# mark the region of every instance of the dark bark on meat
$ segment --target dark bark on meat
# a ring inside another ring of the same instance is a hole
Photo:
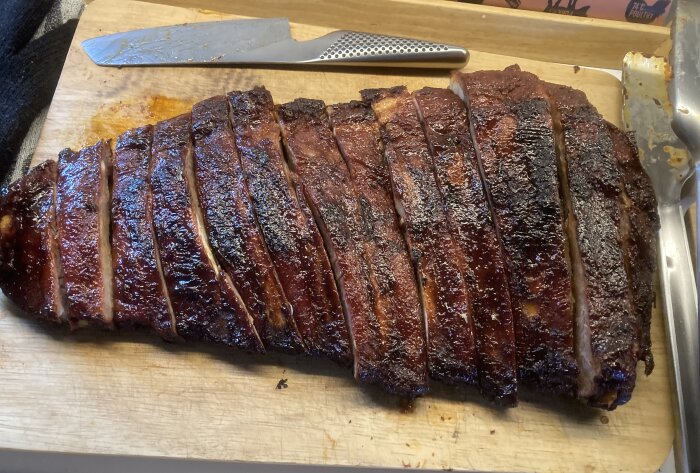
[[[280,143],[280,131],[273,113],[273,101],[268,91],[263,88],[257,88],[249,91],[238,91],[229,93],[230,112],[236,143],[258,224],[286,295],[292,305],[295,321],[307,349],[313,355],[326,357],[346,366],[353,362],[349,335],[329,260],[324,248],[322,238],[305,201],[291,185]]]
[[[148,176],[150,164],[153,127],[149,125],[125,132],[117,139],[112,165],[112,252],[114,276],[114,318],[117,328],[149,327],[166,340],[176,338],[175,320],[160,265],[152,223],[152,197]]]
[[[326,357],[354,369],[358,382],[375,384],[387,392],[410,398],[427,393],[429,377],[449,383],[477,384],[485,397],[503,405],[514,405],[524,384],[541,392],[577,397],[609,410],[628,401],[635,385],[637,360],[645,360],[647,375],[653,368],[650,333],[658,219],[653,189],[640,163],[633,138],[605,121],[580,91],[544,82],[515,65],[504,70],[453,74],[452,90],[427,88],[411,94],[403,87],[364,90],[363,100],[327,107],[319,100],[299,99],[275,108],[271,95],[262,87],[207,99],[186,114],[121,134],[113,157],[108,142],[101,141],[78,152],[63,150],[57,162],[46,162],[0,192],[0,288],[20,309],[41,320],[78,327],[123,328],[148,327],[165,339],[213,342],[253,352],[272,350]]]
[[[153,197],[153,223],[165,278],[175,315],[178,334],[184,338],[216,342],[252,351],[264,351],[250,316],[231,281],[219,268],[210,251],[197,211],[196,193],[193,182],[191,128],[190,114],[186,114],[160,122],[155,127],[150,175]]]
[[[378,319],[378,332],[372,335],[381,341],[381,361],[383,377],[394,380],[394,391],[407,396],[414,396],[428,391],[427,355],[422,311],[417,286],[406,243],[402,235],[392,197],[389,171],[383,157],[380,130],[370,106],[361,102],[352,102],[328,107],[328,113],[336,141],[347,166],[351,180],[356,192],[366,231],[364,247],[370,270],[375,315]]]
[[[637,324],[629,296],[620,229],[622,214],[621,204],[622,178],[614,153],[613,143],[606,124],[582,92],[567,87],[550,84],[548,89],[558,114],[563,140],[564,184],[571,218],[570,241],[577,240],[572,247],[576,263],[575,274],[577,322],[584,336],[580,339],[579,362],[581,373],[579,380],[579,396],[588,399],[591,404],[612,409],[630,399],[636,378],[636,364]]]
[[[508,283],[499,240],[497,236],[480,176],[476,156],[470,136],[468,115],[463,102],[448,89],[425,88],[413,94],[431,152],[437,180],[447,213],[451,230],[465,257],[466,266],[464,272],[474,309],[474,320],[478,357],[479,386],[485,396],[502,404],[515,405],[517,398],[517,386],[514,331]]]
[[[291,170],[295,172],[294,182],[305,198],[313,214],[324,241],[334,273],[349,329],[353,349],[355,378],[360,382],[380,385],[391,392],[394,388],[393,380],[382,377],[381,354],[381,341],[374,336],[378,331],[379,322],[373,311],[373,296],[370,281],[370,271],[364,252],[364,226],[355,193],[344,163],[331,132],[323,101],[298,99],[293,102],[277,106],[276,110]]]
[[[65,323],[67,319],[66,307],[61,283],[62,273],[59,257],[55,212],[57,166],[55,161],[46,161],[33,169],[25,176],[1,191],[0,200],[0,287],[10,300],[28,314],[43,320],[55,323]]]
[[[634,307],[638,325],[638,339],[639,343],[637,357],[645,362],[645,372],[648,376],[654,368],[650,331],[652,309],[655,299],[653,278],[657,264],[657,248],[656,237],[659,227],[656,198],[649,178],[640,163],[636,143],[632,137],[624,133],[613,125],[608,123],[608,129],[613,140],[615,156],[623,178],[623,209],[627,212],[628,227],[623,243],[627,272],[633,295]]]
[[[194,146],[194,170],[196,175],[198,195],[210,244],[221,265],[231,278],[254,320],[256,329],[267,349],[290,353],[299,353],[305,350],[292,316],[291,307],[285,296],[259,231],[235,143],[235,138],[229,122],[228,102],[225,96],[217,96],[195,104],[192,110]]]
[[[428,364],[431,377],[448,382],[475,383],[477,375],[476,356],[471,305],[462,271],[464,257],[450,233],[447,218],[432,168],[431,158],[419,119],[411,98],[404,86],[390,89],[366,90],[361,93],[366,102],[370,102],[381,126],[381,133],[385,148],[384,154],[389,166],[395,203],[401,211],[404,222],[406,237],[422,290],[422,300],[426,319],[428,348]]]
[[[514,321],[519,381],[543,391],[567,395],[574,395],[578,369],[574,354],[574,321],[570,266],[563,223],[563,210],[560,198],[553,123],[543,84],[534,75],[520,71],[516,65],[501,71],[481,71],[467,74],[455,73],[451,88],[465,99],[469,111],[473,138],[487,194],[507,265]]]
[[[71,322],[78,325],[88,324],[108,328],[113,327],[112,298],[112,274],[109,235],[109,168],[111,160],[111,150],[107,142],[101,141],[94,145],[83,149],[78,153],[66,149],[60,153],[58,163],[57,190],[57,218],[61,263],[63,270],[68,309]]]

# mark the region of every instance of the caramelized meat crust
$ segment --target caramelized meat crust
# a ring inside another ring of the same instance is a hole
[[[558,113],[564,145],[566,194],[572,219],[571,240],[576,239],[574,249],[578,263],[576,270],[580,276],[575,279],[578,294],[577,303],[578,323],[585,329],[585,336],[581,341],[580,357],[591,357],[583,362],[579,382],[579,396],[588,399],[592,404],[611,409],[629,400],[636,380],[637,346],[638,327],[629,294],[622,243],[621,225],[623,216],[622,201],[622,176],[615,156],[613,144],[607,125],[582,92],[567,87],[550,84],[548,89]]]
[[[280,130],[274,116],[272,97],[266,89],[259,87],[248,91],[235,91],[228,94],[231,119],[237,147],[251,200],[261,232],[285,293],[292,306],[295,321],[308,352],[313,355],[326,357],[344,365],[352,364],[352,356],[349,334],[329,260],[323,245],[323,241],[304,198],[293,188],[280,143]]]
[[[371,104],[380,124],[385,158],[389,167],[395,204],[403,221],[406,240],[417,273],[427,327],[429,376],[447,382],[476,383],[477,368],[471,304],[462,272],[464,258],[459,247],[451,235],[447,218],[432,167],[430,152],[416,111],[410,95],[404,86],[388,89],[365,90],[361,92],[363,99]]]
[[[536,76],[520,71],[516,65],[501,71],[481,71],[467,74],[454,73],[452,87],[467,103],[473,139],[489,202],[502,247],[508,275],[514,322],[519,381],[544,391],[568,395],[574,395],[578,371],[574,350],[574,320],[570,265],[564,228],[564,214],[560,195],[553,123],[544,87]]]
[[[113,327],[112,294],[112,274],[109,230],[110,208],[109,176],[111,157],[111,150],[108,142],[100,141],[94,145],[76,152],[66,149],[59,153],[57,183],[57,203],[56,210],[61,263],[64,274],[64,283],[71,323],[79,325],[87,324],[108,328]]]
[[[304,346],[293,319],[291,307],[285,296],[259,230],[235,143],[235,138],[229,122],[228,102],[225,96],[217,96],[195,104],[192,110],[194,147],[194,166],[198,195],[211,248],[224,270],[231,277],[255,323],[256,329],[267,349],[293,353],[304,352]]]
[[[159,123],[155,126],[150,177],[153,196],[153,222],[165,279],[176,319],[177,333],[186,339],[210,341],[252,351],[264,351],[250,315],[234,286],[226,274],[221,272],[209,248],[198,208],[193,169],[193,147],[190,135],[191,125],[191,115],[185,114]]]
[[[309,99],[298,99],[290,103],[277,106],[276,110],[290,167],[295,173],[294,180],[310,207],[323,238],[335,276],[349,328],[353,349],[355,378],[361,382],[380,385],[392,392],[394,380],[382,376],[382,352],[381,339],[375,336],[379,331],[379,321],[373,310],[373,294],[370,279],[370,268],[364,253],[364,224],[352,182],[342,157],[333,138],[323,102]]]
[[[355,188],[366,232],[364,245],[365,253],[369,264],[373,293],[374,313],[378,320],[378,332],[372,335],[381,341],[381,361],[383,376],[394,381],[394,391],[407,396],[414,396],[428,391],[427,353],[422,313],[415,277],[404,238],[401,232],[392,196],[389,171],[383,157],[380,131],[371,107],[367,103],[357,102],[334,105],[327,109],[335,138],[347,166],[352,183]]]
[[[30,170],[27,175],[3,189],[0,195],[0,288],[17,306],[28,314],[43,320],[55,323],[65,323],[67,319],[63,290],[61,286],[62,272],[59,257],[55,212],[57,166],[56,161],[46,161]]]
[[[652,309],[655,299],[653,278],[657,264],[657,256],[656,235],[659,229],[656,198],[649,178],[640,163],[637,146],[632,136],[624,133],[612,124],[607,123],[608,130],[612,137],[615,155],[623,180],[623,209],[626,214],[627,226],[621,225],[623,237],[623,248],[628,276],[638,325],[638,342],[637,359],[645,361],[645,372],[648,376],[654,368],[654,361],[651,349],[651,339],[650,330]]]
[[[500,245],[481,180],[476,156],[470,136],[469,119],[463,102],[448,89],[425,88],[412,94],[420,115],[431,152],[439,190],[444,202],[451,230],[465,257],[464,273],[474,309],[473,313],[478,357],[479,386],[485,396],[501,404],[514,405],[517,399],[517,383],[515,353],[515,341],[508,283]]]
[[[150,327],[164,339],[174,339],[176,335],[174,315],[166,289],[156,245],[152,221],[152,194],[150,190],[149,173],[153,127],[149,125],[125,132],[117,140],[112,163],[112,253],[114,276],[114,318],[117,328],[134,327]]]

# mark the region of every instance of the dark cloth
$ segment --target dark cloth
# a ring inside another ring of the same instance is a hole
[[[55,0],[5,0],[0,11],[0,182],[5,180],[6,176],[12,168],[23,140],[34,119],[51,101],[77,23],[74,19],[31,41],[31,39]]]

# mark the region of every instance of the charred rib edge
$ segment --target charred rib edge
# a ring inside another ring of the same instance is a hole
[[[417,286],[426,345],[426,351],[430,345],[430,335],[427,311],[424,299],[424,280],[419,268],[420,264],[420,258],[414,250],[411,244],[406,227],[405,220],[406,222],[405,210],[399,196],[394,190],[395,186],[392,171],[385,153],[384,143],[381,141],[382,155],[386,167],[387,167],[390,181],[392,198],[398,217],[398,221],[402,236],[406,244],[406,247],[409,254],[409,258],[412,264]],[[428,371],[430,371],[430,361],[428,358]]]
[[[469,119],[469,138],[472,143],[476,159],[477,167],[481,183],[483,187],[486,200],[493,224],[494,232],[498,242],[498,249],[503,265],[508,284],[506,286],[509,293],[509,305],[512,310],[512,297],[510,284],[511,278],[510,270],[506,256],[497,217],[493,203],[490,189],[483,166],[481,152],[476,139],[476,134],[474,126],[474,121],[471,116],[471,104],[467,95],[454,79],[450,84],[450,89],[459,97],[460,97],[465,105]],[[516,351],[515,359],[516,357],[515,376],[517,380],[519,366]],[[514,309],[512,321],[514,325],[516,316]],[[513,325],[514,341],[515,343],[515,326]],[[474,330],[475,336],[479,336]]]
[[[197,190],[197,182],[194,170],[193,147],[189,146],[185,160],[184,169],[184,176],[190,197],[191,207],[194,213],[195,218],[194,222],[195,230],[200,237],[206,256],[211,266],[214,270],[216,276],[219,283],[223,280],[232,290],[239,305],[245,312],[251,328],[256,338],[260,341],[260,337],[253,325],[253,319],[246,307],[237,289],[228,275],[225,271],[221,271],[221,268],[216,259],[210,245],[203,221],[202,213]]]
[[[111,167],[108,162],[112,154],[111,141],[101,144],[110,152],[109,156],[100,155],[100,180],[103,184],[100,188],[100,192],[98,198],[98,206],[99,218],[98,223],[100,247],[100,260],[103,290],[103,310],[104,322],[110,326],[113,324],[113,296],[112,277],[111,232]]]
[[[475,152],[480,179],[485,191],[485,195],[493,223],[495,233],[499,243],[499,250],[504,263],[508,260],[504,256],[504,250],[499,226],[497,217],[492,200],[491,191],[486,178],[482,162],[482,158],[479,146],[476,140],[476,135],[474,127],[474,120],[471,119],[471,106],[469,98],[454,79],[450,85],[450,89],[458,96],[460,97],[465,104],[468,113],[470,117],[469,124],[470,139],[473,145]],[[504,264],[504,268],[508,276],[508,280],[510,280],[508,264]]]
[[[555,136],[555,145],[562,207],[564,214],[565,238],[571,272],[573,291],[574,320],[575,336],[575,354],[579,367],[578,386],[578,397],[587,398],[595,392],[595,378],[599,370],[593,358],[589,314],[589,309],[586,297],[586,281],[577,236],[577,220],[572,208],[568,177],[568,164],[566,155],[565,140],[559,111],[553,101],[549,99],[550,113],[552,117]]]
[[[632,282],[632,263],[629,257],[629,251],[631,244],[630,212],[632,208],[633,203],[627,192],[624,183],[624,179],[621,172],[620,187],[620,201],[619,206],[621,210],[619,231],[622,251],[624,256],[623,261],[625,273],[627,277],[627,298],[634,303],[635,300]],[[636,307],[632,307],[631,313],[635,318],[637,324],[638,336],[634,348],[634,353],[638,360],[644,359],[641,348],[641,321],[637,318],[638,312]],[[647,363],[645,359],[645,368]]]
[[[147,179],[147,192],[146,213],[151,233],[154,243],[154,257],[161,287],[166,303],[166,305],[170,318],[172,332],[177,338],[177,322],[169,293],[165,279],[164,272],[161,261],[159,246],[157,242],[157,237],[153,222],[153,195],[151,185],[152,154],[152,144],[149,148],[149,161]]]
[[[269,263],[269,271],[271,271],[277,287],[283,299],[284,305],[287,310],[288,317],[285,319],[297,336],[303,349],[308,352],[308,348],[298,328],[295,318],[294,309],[285,292],[276,268],[272,261],[272,257],[262,231],[254,205],[251,203],[250,208],[251,214],[255,223],[255,227],[260,236],[260,240],[263,247]],[[226,97],[227,115],[227,124],[235,138],[234,124],[232,118],[232,114],[231,105],[227,95]],[[243,183],[245,194],[251,202],[252,201],[251,194],[248,187],[248,178],[245,174],[244,168],[241,163],[241,171],[243,174]]]
[[[347,305],[344,288],[342,284],[342,275],[339,271],[336,263],[337,259],[327,229],[318,209],[308,194],[303,185],[300,185],[302,195],[300,196],[294,190],[297,185],[294,179],[293,174],[296,168],[293,152],[289,149],[285,140],[280,136],[283,145],[282,150],[285,159],[283,163],[284,172],[291,187],[292,194],[303,198],[311,211],[315,222],[323,240],[324,246],[333,274],[337,290],[339,295],[345,321],[349,336],[353,358],[353,371],[356,376],[358,369],[358,361],[354,354],[356,351],[356,347],[349,315],[349,309]],[[283,128],[281,121],[276,117],[281,130]]]
[[[432,142],[428,138],[427,126],[421,109],[418,105],[414,95],[410,95],[415,110],[417,114],[428,148],[431,159],[430,167],[443,205],[443,211],[445,214],[449,230],[451,235],[455,230],[452,226],[443,189],[438,178],[437,169],[435,163],[435,150]],[[475,338],[478,336],[473,318],[473,311],[470,311],[466,314],[471,331]],[[459,270],[464,280],[468,298],[471,302],[471,290],[466,282],[468,280],[464,276],[464,272],[465,268],[460,267]],[[427,335],[427,314],[424,318],[426,326],[426,337]],[[419,284],[422,298],[422,279]],[[420,277],[417,273],[417,277],[420,281]]]
[[[57,293],[57,315],[60,321],[69,321],[67,298],[64,282],[64,271],[61,263],[59,238],[58,233],[57,210],[57,187],[56,180],[58,173],[56,170],[52,184],[53,188],[52,202],[53,206],[53,223],[51,232],[52,244],[54,249],[52,257],[56,269],[57,285],[58,283]]]

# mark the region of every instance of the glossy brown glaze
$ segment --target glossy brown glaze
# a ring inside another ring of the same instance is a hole
[[[109,243],[109,168],[111,160],[111,151],[108,142],[101,141],[76,153],[66,148],[58,155],[57,202],[56,211],[61,263],[63,271],[68,310],[72,324],[82,325],[87,324],[110,328],[113,322],[111,253]]]
[[[280,144],[280,131],[274,116],[272,96],[264,88],[259,87],[249,91],[236,91],[228,94],[231,119],[241,163],[259,227],[287,298],[292,305],[294,318],[307,350],[313,355],[326,357],[344,365],[348,365],[353,361],[348,330],[330,264],[323,245],[323,241],[305,201],[290,184],[282,150]]]
[[[366,231],[364,249],[370,268],[370,280],[373,290],[374,313],[378,320],[378,332],[372,335],[381,341],[381,361],[383,376],[393,383],[392,391],[405,396],[414,396],[428,391],[427,357],[424,326],[416,279],[411,263],[406,243],[401,232],[392,196],[389,170],[384,160],[379,127],[371,108],[367,103],[355,102],[330,106],[327,110],[335,138],[347,166],[356,192]]]
[[[134,327],[149,327],[166,340],[176,338],[175,320],[160,265],[152,223],[152,197],[148,180],[153,132],[153,127],[149,125],[128,131],[118,137],[112,163],[112,247],[114,291],[114,318],[117,328]]]
[[[159,123],[155,126],[150,174],[150,179],[153,196],[153,222],[162,265],[168,290],[175,315],[178,334],[187,339],[211,341],[252,351],[263,351],[264,349],[253,324],[253,320],[235,288],[226,274],[221,272],[209,249],[202,223],[197,214],[198,203],[193,180],[193,147],[190,136],[191,118],[188,113]]]
[[[583,295],[576,300],[577,314],[584,314],[576,323],[585,324],[590,350],[585,345],[579,352],[581,375],[579,379],[579,396],[589,399],[589,403],[610,409],[629,401],[636,378],[636,366],[637,322],[629,300],[628,285],[620,229],[622,214],[621,204],[622,178],[614,152],[613,143],[606,124],[582,92],[567,87],[550,84],[548,89],[557,111],[563,137],[564,170],[568,187],[565,193],[568,203],[576,245],[571,246],[577,266],[574,271],[581,275],[574,279],[577,293]],[[582,359],[590,354],[590,360]]]
[[[422,299],[426,320],[428,348],[428,364],[431,377],[448,382],[476,383],[477,365],[471,305],[462,271],[464,256],[450,233],[449,225],[432,167],[430,152],[412,99],[405,87],[361,91],[364,100],[371,104],[381,126],[381,133],[384,146],[384,155],[389,167],[395,204],[401,211],[410,253],[421,283]]]
[[[627,231],[623,233],[623,250],[625,257],[627,273],[634,303],[634,308],[638,323],[638,359],[645,361],[645,372],[648,376],[655,366],[651,347],[650,329],[652,308],[655,300],[653,276],[657,265],[657,236],[659,224],[655,194],[649,178],[643,168],[639,159],[637,146],[632,136],[624,133],[612,124],[608,123],[608,130],[612,138],[616,160],[623,177],[623,208],[627,222]]]
[[[66,307],[60,279],[62,278],[59,256],[58,242],[56,238],[55,197],[57,166],[55,161],[46,161],[31,170],[26,175],[2,190],[0,197],[0,287],[7,297],[29,315],[55,323],[65,323],[67,319]]]
[[[192,131],[194,142],[194,164],[199,200],[210,245],[222,267],[232,279],[254,321],[256,329],[267,349],[290,353],[298,353],[306,351],[292,316],[292,308],[285,296],[259,230],[236,147],[234,134],[229,123],[228,102],[226,96],[216,96],[194,105],[192,111]]]
[[[467,74],[457,73],[453,75],[452,88],[467,101],[472,134],[485,187],[503,251],[508,273],[515,332],[519,381],[545,391],[568,395],[574,395],[578,370],[574,352],[574,319],[570,270],[560,196],[553,124],[544,88],[536,76],[520,71],[516,65],[501,71],[481,71]]]
[[[357,199],[347,168],[333,138],[323,102],[309,99],[298,99],[293,102],[275,107],[291,169],[295,172],[294,182],[302,192],[313,214],[324,241],[334,273],[349,329],[353,348],[355,378],[360,382],[380,385],[391,392],[394,380],[384,378],[382,372],[382,342],[376,335],[379,331],[379,321],[373,310],[373,295],[370,279],[370,269],[364,253],[364,236],[366,231]]]
[[[514,405],[517,401],[517,380],[513,321],[508,284],[501,248],[488,205],[470,135],[468,114],[462,100],[448,89],[424,88],[413,95],[431,152],[439,188],[446,209],[451,230],[465,257],[466,266],[464,272],[473,306],[475,332],[478,357],[479,386],[485,396],[501,404]]]

